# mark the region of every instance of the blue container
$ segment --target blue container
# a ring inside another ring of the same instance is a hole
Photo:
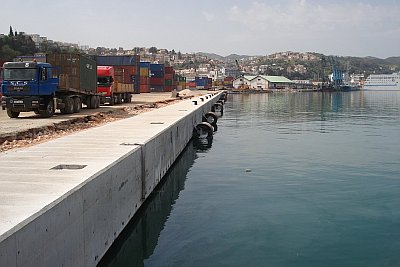
[[[159,78],[163,78],[164,76],[164,72],[162,71],[152,71],[151,70],[150,77]]]
[[[207,82],[207,78],[199,77],[197,77],[195,78],[196,86],[206,86]]]
[[[138,66],[139,64],[140,57],[136,55],[132,55],[134,56],[96,56],[96,59],[97,65],[102,66]]]
[[[158,72],[164,72],[164,64],[152,64],[154,63],[150,64],[150,71],[153,72],[153,71]]]
[[[140,68],[146,68],[150,69],[150,62],[140,62]]]

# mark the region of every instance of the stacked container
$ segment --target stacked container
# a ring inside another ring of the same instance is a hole
[[[212,79],[207,77],[195,77],[196,88],[199,89],[211,89],[212,85]]]
[[[179,75],[175,75],[176,77],[176,89],[179,90],[177,91],[182,90],[186,88],[186,77]]]
[[[165,91],[164,90],[165,82],[165,69],[164,64],[150,64],[150,91],[161,92]]]
[[[196,88],[196,82],[194,81],[187,81],[186,83],[186,87],[191,88]]]
[[[149,93],[150,91],[150,62],[140,62],[140,93]]]
[[[223,86],[229,88],[233,88],[233,83],[234,77],[230,76],[226,76],[228,77],[225,77],[223,82]]]
[[[97,65],[102,66],[113,66],[115,71],[115,81],[120,83],[127,84],[134,84],[134,93],[136,94],[140,93],[140,75],[139,70],[140,56],[136,55],[130,56],[96,56]]]
[[[169,92],[171,92],[173,90],[174,82],[174,76],[175,72],[171,66],[167,66],[169,67],[165,67],[165,84],[164,91]]]

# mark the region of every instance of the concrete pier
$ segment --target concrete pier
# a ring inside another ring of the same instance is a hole
[[[211,110],[212,105],[219,99],[219,93],[191,99],[130,118],[114,122],[31,147],[0,154],[0,266],[95,266],[142,204],[159,182],[192,137],[193,128],[202,121],[203,115]]]

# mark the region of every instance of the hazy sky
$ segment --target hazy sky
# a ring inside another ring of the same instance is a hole
[[[232,53],[252,55],[265,55],[280,51],[319,52],[331,55],[373,56],[384,58],[391,56],[400,56],[400,0],[276,0],[247,1],[243,0],[169,0],[165,1],[147,0],[98,0],[94,1],[84,0],[3,0],[1,4],[0,33],[8,33],[10,24],[15,30],[40,34],[54,40],[71,42],[89,46],[122,47],[130,49],[136,46],[165,48],[183,52],[211,52],[226,56]]]

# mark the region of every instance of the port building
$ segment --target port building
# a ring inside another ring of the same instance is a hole
[[[294,83],[294,82],[287,78],[283,76],[273,76],[261,75],[253,76],[249,75],[245,75],[237,78],[233,81],[233,87],[236,89],[242,89],[265,90],[281,90],[290,89]]]

